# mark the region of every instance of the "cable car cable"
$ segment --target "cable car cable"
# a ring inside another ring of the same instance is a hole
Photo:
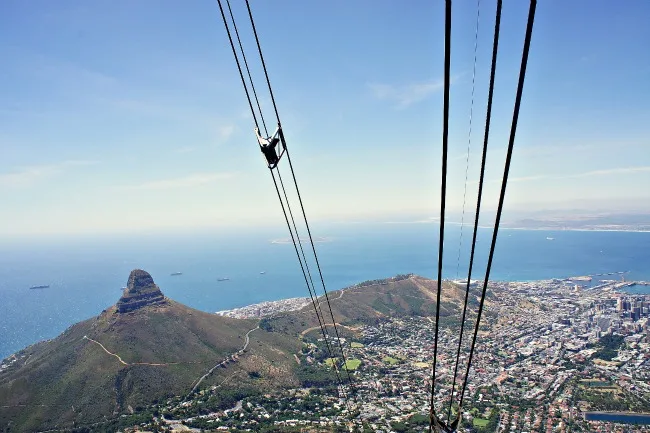
[[[246,0],[246,4],[251,24],[253,30],[257,45],[259,54],[265,75],[268,87],[278,124],[279,125],[281,124],[279,115],[273,92],[271,86],[270,81],[261,48],[255,25],[250,7],[249,0]]]
[[[291,172],[304,219],[312,249],[327,303],[335,332],[336,337],[343,361],[347,366],[347,361],[342,347],[338,330],[331,307],[331,305],[314,244],[310,228],[306,215],[295,174],[288,149],[285,149],[289,163]],[[263,68],[277,121],[279,126],[281,126],[281,122],[278,111],[267,70],[251,10],[249,0],[245,0],[251,24],[257,45],[260,58]],[[350,373],[348,368],[345,368],[349,382],[353,388],[354,387]],[[280,129],[280,134],[283,135],[282,129]]]
[[[483,181],[487,148],[491,110],[498,41],[498,37],[500,22],[501,6],[502,0],[497,0],[497,8],[495,28],[495,41],[493,45],[493,56],[490,77],[490,82],[486,120],[486,133],[484,137],[484,141],[478,193],[470,257],[468,274],[467,278],[460,333],[452,383],[452,390],[449,404],[448,415],[448,420],[451,420],[451,413],[461,352],[471,280],[480,210]],[[468,167],[471,138],[475,83],[478,38],[480,9],[480,0],[477,0],[477,13],[474,52],[474,62],[472,84],[472,101],[470,111],[467,157],[465,177],[465,186],[463,202],[463,217],[464,219],[465,201],[467,186]],[[461,220],[461,243],[462,239],[463,220]],[[459,246],[459,253],[458,257],[460,257],[460,243]],[[457,274],[458,270],[459,259],[457,265]],[[457,416],[460,416],[460,408]]]
[[[302,243],[292,211],[290,206],[287,206],[292,225],[297,237],[298,241],[298,246],[300,250],[305,266],[311,287],[315,295],[316,293],[315,285],[313,280],[302,244]],[[278,167],[277,173],[281,188],[287,204],[289,201],[279,168]],[[317,303],[320,316],[324,324],[325,322],[323,312],[319,302]],[[326,331],[328,336],[329,336],[329,332]],[[317,295],[315,299],[318,299]]]
[[[218,3],[226,30],[239,73],[246,95],[248,102],[253,118],[255,124],[257,128],[259,127],[258,123],[248,89],[245,81],[240,63],[236,51],[230,31],[222,5],[221,0],[218,0]]]
[[[505,196],[515,137],[519,114],[529,52],[532,35],[537,0],[531,0],[530,5],[525,37],[521,64],[509,140],[504,171],[495,222],[495,227],[493,233],[483,286],[478,310],[476,323],[472,340],[467,367],[460,398],[461,408],[465,392],[479,328],[482,313],[494,254]],[[493,54],[493,66],[496,58]],[[497,40],[497,36],[495,33],[495,40]]]
[[[440,217],[439,249],[438,256],[438,275],[436,301],[436,316],[434,340],[434,355],[431,382],[430,414],[430,423],[429,430],[432,431],[435,422],[440,423],[440,421],[435,413],[434,403],[436,371],[440,310],[440,302],[442,287],[442,263],[444,247],[444,231],[446,196],[447,160],[448,146],[449,112],[450,70],[451,38],[451,0],[445,0],[445,40],[444,75],[443,118],[442,157],[441,194]]]
[[[331,305],[318,258],[303,204],[288,148],[285,148],[294,184],[307,230],[310,242],[321,281],[324,293],[330,313],[338,344],[344,364],[347,367],[347,362],[343,348],[341,344],[340,336],[332,310]],[[284,136],[281,127],[281,122],[278,111],[267,70],[251,10],[249,0],[246,0],[247,9],[255,38],[268,87],[276,117],[280,130],[280,135]],[[354,388],[353,382],[350,374],[349,369],[345,368],[350,385]]]
[[[314,256],[321,282],[323,290],[330,314],[341,354],[349,382],[353,390],[353,394],[356,401],[356,389],[353,382],[348,368],[347,367],[347,361],[341,342],[340,337],[332,309],[327,289],[324,280],[315,247],[309,224],[306,215],[303,203],[290,156],[289,150],[287,148],[286,152],[297,195],[298,197],[303,217]]]
[[[473,111],[475,95],[475,87],[476,69],[477,57],[478,39],[480,16],[480,0],[477,0],[477,11],[475,31],[474,52],[472,76],[472,83],[471,100],[469,120],[468,145],[467,145],[465,178],[464,185],[463,202],[461,220],[456,272],[456,278],[458,278],[461,251],[463,236],[464,219],[466,203],[466,199],[468,175],[471,141],[473,118]]]
[[[257,94],[254,86],[253,81],[247,61],[242,44],[235,21],[229,0],[226,0],[228,8],[235,32],[236,36],[242,55],[245,67],[248,75],[252,90],[257,106],[264,129],[266,136],[269,135],[263,114]]]
[[[330,358],[332,358],[332,354],[331,347],[327,338],[325,328],[318,312],[317,304],[317,295],[313,294],[308,282],[306,272],[299,254],[295,239],[289,221],[277,182],[272,169],[270,171],[273,181],[282,209],[297,257],[307,286],[309,291],[311,300],[318,319],[321,330]],[[334,370],[337,377],[337,381],[339,385],[339,389],[343,391],[343,386],[337,366],[333,363]],[[339,391],[340,396],[341,391]]]
[[[333,357],[330,345],[328,340],[325,336],[326,333],[324,323],[323,325],[324,320],[320,319],[316,305],[317,295],[314,300],[307,278],[308,278],[301,260],[293,233],[285,209],[272,169],[271,171],[272,177],[287,225],[289,229],[293,244],[297,254],[303,275],[312,299],[322,332],[323,332],[325,341],[331,358]],[[259,126],[255,112],[246,83],[232,37],[223,8],[221,0],[218,0],[218,3],[224,24],[236,63],[238,70],[246,95],[247,99],[256,128],[259,128]],[[262,55],[260,46],[255,29],[254,23],[252,20],[252,15],[250,11],[250,7],[247,3],[250,19],[254,30],[258,48],[264,69],[271,96],[279,125],[279,117],[277,111],[277,109],[268,77],[268,76]],[[333,366],[335,371],[339,385],[339,389],[342,391],[344,390],[337,366]],[[231,16],[234,26],[234,17]],[[347,402],[347,397],[344,393],[344,397]],[[338,342],[340,348],[340,341],[337,337]],[[337,325],[334,322],[335,330]],[[286,205],[290,206],[288,201]],[[280,130],[280,134],[282,134],[281,129]],[[314,290],[314,297],[315,295],[315,288]],[[252,84],[252,78],[251,80],[251,86]],[[249,73],[251,72],[247,69]]]

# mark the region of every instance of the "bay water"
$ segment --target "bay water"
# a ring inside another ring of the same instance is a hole
[[[72,324],[95,316],[118,301],[131,270],[139,268],[149,271],[166,296],[197,309],[210,312],[238,307],[260,302],[308,295],[293,245],[281,229],[238,229],[179,234],[151,234],[17,240],[3,242],[0,246],[0,359],[38,341],[55,337]],[[650,233],[632,232],[557,231],[500,229],[491,279],[511,281],[534,280],[624,271],[628,280],[650,280]],[[437,278],[438,225],[428,223],[347,223],[314,226],[313,233],[317,240],[316,247],[327,291],[337,290],[362,281],[408,273]],[[472,229],[465,227],[461,244],[459,227],[451,225],[446,229],[443,279],[466,279]],[[473,279],[483,279],[492,230],[479,230]],[[309,265],[320,292],[320,281],[314,260]],[[311,256],[311,244],[302,243],[305,253]],[[50,285],[45,289],[29,289],[37,285]],[[183,275],[172,276],[175,271]]]

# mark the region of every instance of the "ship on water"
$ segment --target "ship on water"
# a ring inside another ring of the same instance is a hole
[[[174,272],[169,275],[173,276],[178,276],[182,275],[182,272]]]
[[[29,288],[30,290],[39,289],[45,289],[51,287],[48,285],[37,285]]]
[[[217,280],[218,282],[229,281],[230,279],[226,277],[227,278],[218,278]]]

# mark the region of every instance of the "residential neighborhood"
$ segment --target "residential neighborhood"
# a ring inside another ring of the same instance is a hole
[[[490,284],[463,401],[461,427],[464,431],[531,432],[642,432],[647,426],[649,415],[629,415],[650,413],[649,359],[650,355],[650,332],[648,328],[650,296],[627,294],[620,289],[636,284],[611,279],[594,285],[590,277],[526,282],[494,282]],[[181,424],[185,428],[243,431],[281,430],[406,432],[425,431],[428,427],[434,339],[434,320],[430,317],[390,317],[375,324],[358,325],[356,337],[340,337],[344,353],[331,358],[325,352],[324,338],[315,332],[305,338],[300,362],[319,366],[331,379],[328,385],[292,389],[284,393],[243,398],[227,410],[201,413],[201,401],[209,400],[209,391],[189,400],[170,401],[162,408],[161,425]],[[469,304],[454,386],[453,382],[460,330],[460,317],[442,317],[438,345],[435,404],[437,415],[443,420],[456,417],[477,310],[477,301]],[[480,283],[472,281],[470,299],[480,293]],[[335,348],[333,333],[326,334]],[[455,397],[450,407],[452,385]],[[337,386],[336,372],[343,386]]]

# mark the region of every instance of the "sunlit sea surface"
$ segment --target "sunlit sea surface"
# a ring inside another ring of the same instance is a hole
[[[55,337],[72,324],[96,315],[117,301],[132,269],[141,268],[150,272],[165,295],[197,309],[212,312],[264,301],[308,295],[292,243],[271,242],[288,236],[279,228],[275,230],[233,230],[227,233],[207,233],[176,235],[140,235],[79,239],[27,241],[4,243],[0,247],[0,359],[38,341]],[[530,280],[624,271],[628,279],[650,280],[650,233],[511,230],[501,230],[492,271],[492,279],[513,281]],[[432,224],[374,224],[339,224],[313,228],[313,235],[324,238],[316,246],[327,289],[336,290],[361,281],[392,276],[401,273],[413,273],[432,278],[436,277],[438,225]],[[459,226],[450,226],[446,234],[443,278],[466,278],[471,234],[465,227],[459,262]],[[492,230],[483,229],[479,232],[474,278],[483,278]],[[29,290],[34,285],[50,285],[47,289]],[[312,246],[303,244],[307,254]],[[182,272],[181,276],[170,276],[175,272]]]

